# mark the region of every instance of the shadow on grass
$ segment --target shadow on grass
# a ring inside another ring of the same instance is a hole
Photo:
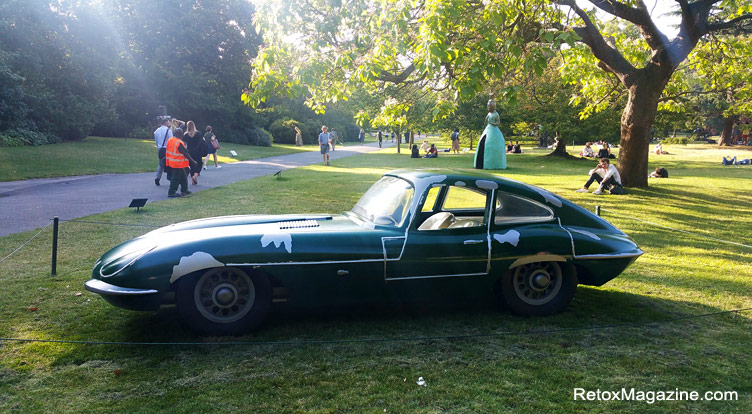
[[[525,317],[517,316],[495,304],[491,300],[471,303],[461,300],[406,304],[297,307],[286,305],[275,305],[269,318],[257,332],[238,337],[216,338],[202,338],[192,333],[189,328],[178,322],[177,312],[172,308],[151,314],[129,312],[126,317],[109,324],[112,334],[97,340],[139,342],[295,342],[299,341],[348,342],[366,339],[389,342],[450,339],[469,339],[462,337],[527,336],[552,336],[559,330],[564,334],[575,331],[579,336],[598,331],[600,335],[618,335],[625,329],[641,329],[640,324],[653,325],[688,323],[682,320],[670,321],[666,320],[722,311],[718,308],[697,304],[580,286],[572,304],[561,314],[544,317]]]

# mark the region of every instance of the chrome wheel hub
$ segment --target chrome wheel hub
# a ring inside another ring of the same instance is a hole
[[[251,309],[255,300],[255,288],[252,280],[246,273],[239,269],[233,268],[220,268],[206,271],[198,280],[194,289],[194,302],[201,315],[212,322],[221,323],[231,323],[243,318]]]
[[[518,298],[524,302],[531,305],[542,305],[547,303],[554,299],[561,289],[563,276],[561,268],[559,264],[555,262],[539,262],[522,265],[516,268],[513,277],[514,289]]]

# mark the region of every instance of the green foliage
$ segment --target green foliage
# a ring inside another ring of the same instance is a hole
[[[668,137],[660,141],[664,144],[673,144],[686,145],[690,143],[690,138],[686,136],[678,136],[674,137]]]
[[[4,90],[0,95],[0,132],[5,136],[4,143],[38,144],[63,140],[80,140],[91,132],[96,121],[108,116],[111,112],[114,89],[112,65],[118,54],[110,45],[114,43],[112,33],[98,8],[77,8],[73,14],[71,3],[62,2],[54,8],[46,0],[9,0],[0,4],[0,30],[3,40],[0,50],[0,78]]]

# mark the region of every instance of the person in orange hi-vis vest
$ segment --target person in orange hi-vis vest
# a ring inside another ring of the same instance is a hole
[[[191,158],[185,144],[182,140],[183,134],[183,130],[179,128],[174,131],[173,137],[168,140],[166,147],[166,165],[170,170],[170,186],[168,192],[168,197],[181,197],[192,193],[188,189],[188,184],[187,179],[190,163],[196,164],[196,161]],[[177,193],[179,185],[181,188],[181,193]]]

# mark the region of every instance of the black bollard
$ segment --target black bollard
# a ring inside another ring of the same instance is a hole
[[[55,216],[53,219],[53,229],[52,250],[51,273],[52,276],[56,275],[57,248],[58,242],[59,217]]]
[[[595,207],[595,211],[596,215],[600,217],[601,215],[601,207],[602,206],[598,205]]]

